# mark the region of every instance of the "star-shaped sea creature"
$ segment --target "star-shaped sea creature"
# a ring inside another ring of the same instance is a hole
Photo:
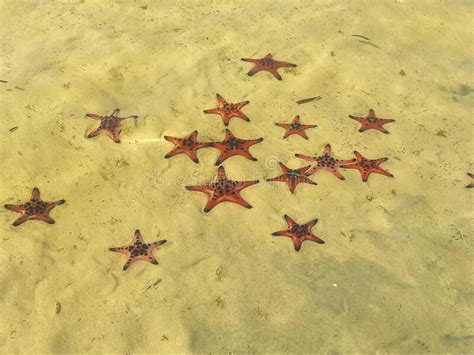
[[[279,165],[283,173],[283,174],[277,177],[268,179],[266,180],[270,182],[276,181],[281,182],[287,182],[290,192],[293,193],[296,187],[299,183],[306,183],[314,185],[318,184],[311,180],[307,176],[307,171],[311,166],[309,165],[302,168],[296,169],[290,169],[281,162],[279,162]]]
[[[65,203],[64,199],[53,202],[48,202],[42,201],[40,196],[40,192],[38,188],[34,188],[31,196],[30,201],[24,203],[19,205],[7,204],[4,205],[5,208],[22,214],[19,218],[14,221],[13,226],[17,226],[23,223],[28,220],[38,220],[43,221],[49,224],[54,224],[55,222],[49,215],[50,211],[56,206],[61,205]]]
[[[377,118],[373,109],[369,109],[369,114],[365,117],[361,117],[357,116],[349,115],[350,118],[357,121],[362,125],[358,132],[363,132],[370,129],[374,129],[382,132],[386,134],[390,133],[382,126],[388,123],[395,122],[395,120],[391,119]]]
[[[337,169],[343,164],[348,164],[353,162],[353,160],[341,160],[337,159],[332,156],[331,147],[328,143],[325,147],[322,155],[313,157],[300,154],[295,154],[296,157],[315,163],[305,174],[308,176],[310,176],[321,170],[325,170],[331,173],[337,177],[341,180],[345,179]]]
[[[317,127],[317,125],[309,124],[308,125],[300,123],[300,118],[299,116],[295,116],[292,121],[292,122],[288,124],[284,123],[276,123],[275,125],[285,129],[286,131],[283,137],[283,138],[287,138],[291,135],[296,134],[306,139],[309,139],[305,132],[306,129],[313,128]]]
[[[138,260],[142,260],[147,261],[155,265],[159,263],[157,259],[153,256],[153,250],[166,242],[166,240],[162,240],[151,243],[145,243],[143,239],[139,230],[137,229],[135,232],[132,242],[128,246],[108,248],[111,251],[121,253],[127,255],[127,260],[123,267],[123,270],[127,270],[131,264]]]
[[[282,67],[295,67],[298,65],[286,62],[274,60],[271,54],[267,54],[265,57],[258,59],[245,58],[241,58],[242,61],[254,63],[254,67],[246,74],[249,76],[254,76],[257,72],[262,71],[267,71],[274,75],[278,80],[282,80],[282,78],[278,72],[278,69]]]
[[[168,136],[164,136],[165,140],[166,140],[174,144],[176,146],[170,152],[165,155],[166,160],[167,159],[179,154],[186,154],[190,159],[196,163],[200,163],[197,157],[197,150],[209,146],[209,143],[205,142],[197,142],[198,131],[195,130],[187,136],[183,138],[179,138]]]
[[[251,208],[253,207],[240,196],[240,191],[259,182],[258,180],[248,181],[232,181],[227,178],[224,167],[220,166],[218,169],[217,177],[215,182],[198,186],[186,186],[186,189],[190,191],[195,191],[204,193],[208,195],[208,201],[204,209],[204,212],[209,212],[219,203],[227,201],[235,203],[247,208]]]
[[[98,128],[88,133],[87,138],[91,138],[97,136],[101,131],[105,131],[112,140],[116,143],[120,143],[120,134],[123,130],[122,123],[123,120],[131,118],[137,119],[139,117],[135,115],[123,118],[117,116],[121,110],[115,109],[110,116],[102,116],[95,114],[87,113],[86,116],[92,118],[96,120],[100,120],[100,124]]]
[[[467,184],[466,188],[473,188],[474,186],[474,181],[472,181],[468,186]],[[468,176],[472,179],[474,179],[474,174],[470,173],[468,173]]]
[[[219,142],[210,142],[207,146],[218,149],[220,151],[220,155],[215,163],[216,167],[230,157],[237,155],[239,155],[255,162],[257,159],[251,155],[249,151],[250,147],[254,145],[263,141],[263,138],[259,138],[250,140],[247,140],[236,138],[234,134],[227,128],[225,132],[225,137],[223,141]]]
[[[292,218],[285,214],[283,217],[286,221],[288,225],[288,229],[272,233],[273,236],[283,236],[291,238],[293,242],[295,250],[298,251],[300,250],[302,244],[305,240],[309,240],[320,244],[324,244],[325,242],[311,232],[312,227],[318,222],[318,219],[314,219],[304,224],[297,224]]]
[[[225,126],[228,126],[231,118],[233,117],[237,117],[245,121],[250,121],[250,119],[240,110],[249,103],[249,101],[245,101],[238,103],[230,103],[225,100],[221,95],[217,94],[216,95],[218,103],[218,107],[216,108],[204,110],[204,113],[212,114],[216,114],[220,115],[222,119]]]
[[[354,150],[354,154],[357,159],[353,159],[352,163],[346,164],[341,164],[340,167],[347,169],[357,169],[361,173],[362,181],[367,182],[368,178],[371,173],[376,173],[384,175],[389,177],[393,177],[393,175],[379,166],[382,163],[388,160],[386,157],[378,159],[371,160],[364,157],[358,152]]]

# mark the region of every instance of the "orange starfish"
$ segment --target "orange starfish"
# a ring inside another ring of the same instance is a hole
[[[99,127],[88,134],[86,138],[91,138],[97,136],[101,131],[105,131],[112,140],[116,143],[120,143],[120,134],[123,130],[122,125],[122,121],[126,119],[133,118],[139,118],[136,115],[123,118],[117,116],[120,110],[116,108],[110,116],[101,116],[94,114],[87,113],[86,116],[101,121]]]
[[[208,201],[204,209],[204,212],[209,212],[219,203],[227,201],[232,202],[247,208],[251,208],[253,207],[240,196],[240,191],[259,182],[258,180],[248,181],[232,181],[227,178],[224,167],[220,166],[218,169],[217,177],[214,183],[197,186],[186,186],[186,189],[190,191],[195,191],[204,193],[208,195]]]
[[[257,159],[251,155],[249,151],[250,147],[254,145],[263,141],[263,138],[260,138],[251,140],[247,140],[236,138],[230,130],[226,129],[225,133],[225,137],[223,141],[219,142],[210,142],[207,146],[218,149],[220,151],[220,155],[218,159],[215,164],[217,166],[223,162],[230,157],[235,155],[239,155],[255,162]]]
[[[18,219],[14,221],[13,226],[17,226],[23,223],[28,220],[38,220],[43,221],[50,224],[54,224],[55,222],[49,215],[50,211],[56,206],[61,205],[65,203],[64,199],[53,202],[48,202],[42,201],[40,196],[40,192],[38,188],[34,188],[31,196],[30,201],[20,205],[6,204],[4,206],[5,208],[22,214]]]
[[[258,59],[245,58],[241,58],[242,61],[254,63],[254,67],[246,74],[249,76],[254,76],[257,72],[262,71],[267,71],[274,75],[274,77],[281,81],[283,79],[278,72],[278,69],[282,67],[295,67],[298,65],[286,62],[274,60],[271,54],[267,54],[265,57]]]
[[[175,145],[175,148],[165,155],[166,160],[167,159],[179,154],[186,154],[190,159],[196,163],[200,163],[197,157],[197,150],[209,146],[209,143],[203,142],[197,142],[198,131],[195,130],[190,134],[184,138],[179,138],[168,136],[164,136],[165,139]]]
[[[249,103],[249,101],[245,101],[238,103],[228,103],[223,97],[218,94],[216,94],[217,99],[219,107],[211,109],[204,110],[204,113],[212,114],[216,114],[220,115],[222,119],[225,126],[228,126],[229,122],[232,117],[236,117],[240,118],[245,121],[249,122],[250,120],[245,114],[241,112],[241,109]]]
[[[363,132],[370,129],[374,129],[382,132],[386,134],[390,134],[382,125],[396,121],[392,119],[377,118],[373,109],[369,109],[369,114],[365,117],[361,117],[350,115],[348,116],[357,121],[362,125],[358,132]]]
[[[286,221],[288,225],[288,229],[272,233],[273,236],[283,236],[291,238],[293,242],[295,250],[299,251],[302,245],[305,240],[309,240],[320,244],[324,244],[325,242],[311,232],[312,227],[319,221],[316,219],[312,220],[304,224],[297,224],[292,218],[285,214],[283,217]]]
[[[296,134],[306,139],[309,139],[305,132],[306,129],[317,127],[317,125],[309,125],[301,124],[300,122],[300,118],[299,116],[295,116],[290,124],[280,123],[278,123],[274,124],[285,129],[286,131],[283,137],[283,138],[287,138],[291,135]]]
[[[138,260],[142,260],[147,261],[155,265],[159,263],[157,259],[153,255],[153,250],[166,242],[166,240],[162,240],[151,243],[145,243],[143,239],[139,230],[137,229],[135,232],[134,237],[132,241],[129,245],[121,247],[117,247],[109,248],[110,251],[121,253],[127,255],[127,260],[124,266],[123,265],[123,270],[127,270],[129,266],[133,263]]]
[[[277,177],[268,179],[266,180],[270,182],[274,181],[283,182],[287,182],[290,192],[293,193],[296,187],[299,183],[306,183],[314,185],[318,184],[308,178],[306,173],[311,166],[309,165],[299,169],[290,169],[279,161],[279,165],[283,173],[283,174]]]
[[[348,164],[341,164],[340,167],[347,169],[357,169],[360,173],[363,181],[367,182],[368,178],[371,173],[376,173],[391,177],[393,177],[393,175],[387,171],[379,167],[380,164],[388,160],[386,157],[378,159],[372,160],[364,158],[359,152],[355,151],[354,152],[355,157],[356,155],[356,159],[353,159],[353,162]]]
[[[306,161],[315,162],[316,164],[307,171],[306,174],[308,176],[312,175],[321,170],[325,170],[331,173],[337,177],[341,180],[345,179],[337,169],[343,164],[348,164],[354,162],[351,160],[342,160],[336,159],[332,156],[331,147],[328,143],[324,149],[323,154],[319,156],[312,157],[301,154],[295,154],[296,157],[306,160]]]

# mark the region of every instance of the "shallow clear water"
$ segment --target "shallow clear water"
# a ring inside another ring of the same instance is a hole
[[[472,309],[472,190],[464,188],[472,179],[472,107],[473,103],[472,2],[390,1],[241,1],[237,2],[113,1],[3,1],[0,10],[1,55],[0,184],[0,200],[10,205],[28,201],[33,187],[39,187],[44,201],[67,200],[51,212],[55,225],[30,220],[18,227],[10,226],[19,214],[1,209],[0,284],[0,352],[67,352],[194,352],[447,353],[467,352],[473,348]],[[206,195],[187,191],[184,187],[213,181],[218,150],[200,149],[198,165],[182,154],[167,160],[162,157],[174,147],[163,136],[183,137],[197,129],[202,141],[221,141],[225,133],[220,117],[202,112],[216,106],[216,92],[231,102],[251,101],[243,110],[251,122],[233,118],[229,127],[239,139],[265,138],[250,149],[258,162],[235,156],[223,164],[233,180],[261,179],[261,183],[243,190],[242,195],[254,208],[249,210],[227,202],[204,214]],[[310,177],[319,185],[299,184],[293,196],[285,184],[263,181],[279,174],[278,160],[295,169],[307,164],[294,154],[318,155],[329,142],[337,158],[350,159],[355,149],[370,159],[389,157],[382,165],[394,178],[373,174],[365,184],[356,170],[340,170],[347,180],[341,181],[325,171]],[[125,257],[107,248],[129,244],[135,229],[140,229],[145,241],[169,240],[154,253],[161,265],[137,262],[124,272]],[[285,228],[284,213],[301,223],[319,218],[313,232],[327,243],[320,245],[307,240],[296,253],[290,239],[270,235]],[[118,107],[122,116],[140,116],[125,122],[119,145],[104,134],[88,140],[85,135],[99,125],[85,113],[108,115]],[[260,58],[269,52],[277,59],[297,64],[297,68],[281,69],[282,82],[263,72],[247,77],[251,64],[240,61],[241,57]],[[390,135],[373,130],[362,133],[348,115],[366,115],[371,107],[378,116],[397,120],[387,125]],[[319,126],[307,131],[309,141],[294,135],[285,140],[277,122],[288,122],[295,116]],[[321,100],[298,105],[297,100],[320,95]]]

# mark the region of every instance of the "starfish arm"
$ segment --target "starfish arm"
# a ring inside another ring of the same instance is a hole
[[[359,161],[365,158],[357,151],[355,151],[353,152],[355,156],[357,161]]]
[[[242,108],[250,103],[250,101],[241,101],[243,102],[239,102],[237,105],[237,109],[240,111]]]
[[[241,61],[247,62],[256,63],[260,60],[259,59],[245,58],[241,58]]]
[[[221,109],[219,108],[215,108],[211,109],[207,109],[203,111],[204,113],[211,114],[218,114],[222,116],[223,113]]]
[[[226,172],[225,173],[225,168],[221,166],[221,167],[218,168],[217,176],[217,180],[221,179],[222,178],[227,179]]]
[[[302,244],[304,240],[305,239],[299,239],[295,237],[291,237],[291,238],[293,242],[295,251],[297,251],[298,252],[301,248]]]
[[[244,144],[245,147],[247,148],[254,145],[259,143],[263,141],[265,139],[262,137],[259,138],[250,140],[246,140]]]
[[[87,138],[92,138],[98,135],[99,135],[102,130],[100,127],[92,131],[87,134]]]
[[[297,65],[295,64],[283,61],[277,61],[277,63],[276,63],[278,67],[297,67]]]
[[[49,212],[50,211],[54,208],[59,205],[61,205],[65,203],[65,200],[57,200],[59,201],[49,202],[46,203],[45,212]]]
[[[37,201],[41,199],[40,193],[39,189],[35,187],[36,188],[33,188],[31,197],[31,201]]]
[[[362,122],[365,118],[363,117],[351,115],[349,115],[349,119],[350,118],[359,122],[362,123]]]
[[[86,115],[87,117],[92,118],[96,120],[101,120],[102,118],[103,117],[96,114],[87,113]]]
[[[166,243],[168,241],[166,240],[159,240],[161,241],[152,242],[154,243],[149,243],[148,246],[152,249],[156,248]]]
[[[283,173],[287,173],[290,169],[281,162],[277,163],[279,164],[279,166]]]
[[[278,72],[276,67],[274,68],[268,68],[267,71],[269,71],[277,80],[281,81],[282,79],[281,75]]]
[[[329,156],[332,152],[331,146],[330,144],[326,144],[323,151],[323,154],[329,154]]]
[[[317,236],[313,234],[309,234],[309,235],[304,237],[303,240],[309,240],[315,242],[319,244],[325,244],[325,242]]]
[[[301,127],[304,130],[311,128],[314,128],[319,127],[317,125],[313,124],[302,124]]]
[[[298,177],[296,184],[301,183],[307,183],[312,185],[316,185],[318,184],[307,177],[303,175],[303,176]]]
[[[216,93],[216,98],[218,102],[219,106],[223,106],[227,103],[226,101],[220,94]]]
[[[292,233],[291,233],[287,230],[280,230],[282,231],[273,232],[272,235],[275,236],[280,236],[291,237]]]
[[[120,140],[119,133],[120,135],[121,130],[117,130],[111,131],[108,130],[106,131],[109,137],[116,143],[121,143]]]
[[[258,72],[262,70],[262,68],[260,66],[256,65],[256,66],[250,69],[247,74],[249,76],[253,76]]]
[[[42,215],[34,215],[30,216],[30,219],[35,220],[39,220],[45,222],[49,224],[55,224],[55,220],[48,215],[44,214],[40,214]]]
[[[240,196],[240,194],[236,194],[232,196],[229,196],[226,200],[237,204],[248,209],[252,209],[252,205],[251,205]]]
[[[133,264],[136,260],[137,259],[133,258],[130,256],[127,260],[123,267],[124,272],[125,271],[129,268],[131,264]]]
[[[374,168],[374,172],[382,175],[390,177],[394,177],[393,174],[392,174],[385,170],[379,167],[375,169]]]
[[[221,199],[214,200],[210,198],[209,199],[204,208],[203,211],[207,213],[211,211],[215,206],[224,201]]]
[[[287,224],[290,229],[293,225],[297,224],[292,218],[285,214],[283,217],[287,223]]]
[[[23,205],[5,204],[4,206],[6,209],[14,211],[19,213],[23,213],[26,209]]]
[[[31,218],[27,215],[25,214],[23,215],[18,218],[13,222],[13,226],[18,226],[22,224]]]
[[[296,172],[300,175],[305,175],[305,174],[311,166],[312,165],[308,165],[301,168],[297,169],[296,168]]]
[[[248,187],[256,184],[259,183],[259,180],[253,180],[249,181],[237,182],[235,186],[236,191],[239,192]]]
[[[164,139],[176,145],[180,144],[182,141],[183,140],[179,138],[166,135],[165,134]]]
[[[315,159],[317,158],[309,156],[301,154],[295,154],[295,157],[297,157],[304,160],[313,162],[317,160]]]
[[[250,122],[250,120],[247,115],[246,116],[243,112],[239,111],[237,111],[233,113],[233,116],[237,117],[245,121]]]
[[[289,180],[286,174],[285,174],[272,178],[266,179],[267,182],[287,182]]]
[[[131,116],[120,118],[120,121],[124,121],[123,120],[134,118],[132,119],[137,119],[138,117],[137,115],[133,115]]]
[[[309,137],[307,136],[305,131],[301,130],[302,131],[295,131],[290,134],[296,134],[300,136],[305,139],[309,139]]]
[[[317,166],[312,166],[311,168],[306,171],[304,175],[306,176],[310,176],[313,175],[320,170],[321,170],[321,168]]]
[[[386,157],[378,159],[377,160],[376,158],[375,163],[378,165],[388,160],[388,158]]]
[[[112,247],[108,249],[111,251],[116,252],[124,254],[128,254],[130,253],[128,247],[129,246],[125,246],[121,247]]]
[[[328,171],[332,173],[335,176],[341,180],[345,180],[345,177],[336,169],[329,169]]]
[[[184,152],[180,149],[178,148],[174,148],[163,157],[167,159],[168,159],[176,155],[183,153]]]
[[[111,116],[116,117],[117,117],[120,111],[120,109],[116,108],[118,109],[116,109],[112,112]]]
[[[196,186],[186,186],[186,189],[190,191],[199,192],[201,192],[209,195],[212,194],[213,190],[212,188],[211,188],[207,185],[200,185]]]
[[[288,129],[290,125],[289,124],[279,123],[275,123],[275,125],[285,129]]]
[[[304,224],[307,226],[308,230],[312,230],[310,229],[312,228],[318,223],[318,219],[314,219]]]

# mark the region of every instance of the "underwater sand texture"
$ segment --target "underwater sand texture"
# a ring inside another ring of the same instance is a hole
[[[102,353],[176,352],[425,353],[464,353],[474,349],[472,261],[473,190],[464,187],[471,182],[473,141],[472,8],[471,1],[211,1],[0,1],[1,58],[0,78],[1,101],[0,138],[1,204],[23,202],[37,186],[47,201],[65,199],[67,203],[52,211],[55,226],[32,220],[16,228],[11,226],[18,214],[1,208],[0,353],[39,353],[89,352]],[[251,101],[243,110],[252,122],[233,119],[228,127],[241,139],[265,138],[251,149],[258,162],[234,156],[223,164],[232,180],[261,179],[261,183],[241,192],[253,210],[226,202],[205,215],[206,195],[188,192],[184,187],[214,180],[217,149],[200,149],[198,165],[184,155],[163,159],[173,147],[163,136],[183,137],[198,129],[200,141],[221,141],[226,130],[219,116],[204,114],[203,110],[214,106],[216,92],[231,102]],[[341,169],[345,182],[323,171],[312,177],[319,185],[299,184],[293,196],[285,185],[263,181],[279,173],[278,161],[295,168],[307,165],[293,154],[319,155],[328,142],[339,159],[350,159],[355,149],[369,159],[389,157],[382,167],[396,176],[392,178],[373,174],[365,184],[356,170]],[[139,228],[146,241],[169,240],[154,253],[160,265],[136,262],[124,273],[122,256],[107,249],[128,243]],[[301,223],[319,218],[313,232],[327,243],[321,245],[308,241],[296,253],[290,239],[270,235],[285,228],[284,213]],[[84,137],[98,124],[85,113],[109,114],[118,107],[122,116],[139,115],[138,119],[125,121],[119,145],[104,134],[89,140]],[[276,59],[297,64],[297,68],[281,69],[282,82],[265,71],[248,78],[249,65],[239,58],[260,58],[271,52]],[[372,130],[359,134],[359,125],[347,115],[366,115],[370,107],[381,117],[395,119],[386,134]],[[296,115],[319,126],[308,131],[309,141],[294,135],[285,140],[276,122],[288,122]],[[295,101],[317,96],[322,99],[300,105]]]

